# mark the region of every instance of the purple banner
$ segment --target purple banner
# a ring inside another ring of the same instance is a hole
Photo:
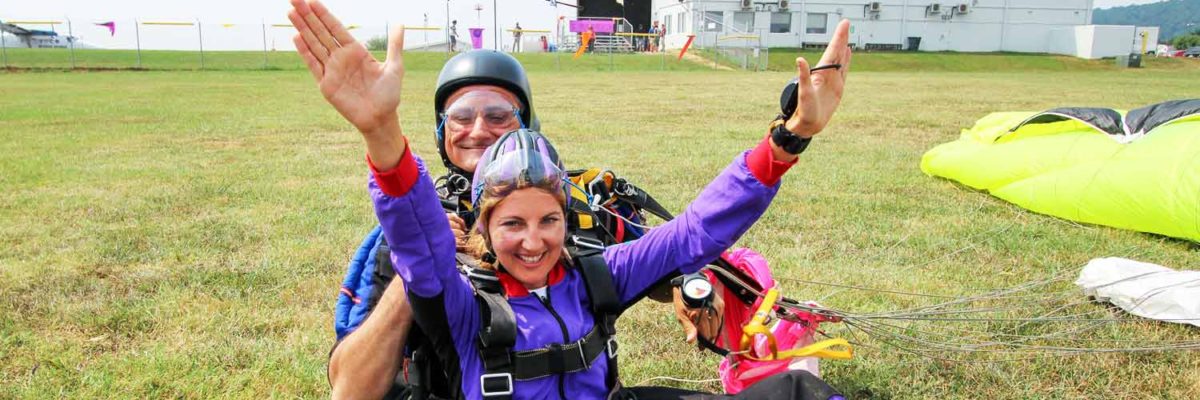
[[[484,28],[469,28],[470,35],[473,49],[481,49],[483,42],[482,35]]]
[[[570,32],[579,33],[587,31],[589,26],[593,28],[596,33],[614,33],[614,22],[611,20],[571,20],[569,24]]]

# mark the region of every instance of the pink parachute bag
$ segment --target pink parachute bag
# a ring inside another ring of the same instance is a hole
[[[761,361],[734,356],[724,358],[718,367],[719,375],[726,393],[735,394],[765,378],[787,370],[806,370],[819,378],[818,357],[799,357],[792,359]],[[753,305],[747,305],[739,300],[729,288],[725,287],[720,292],[725,304],[725,323],[716,343],[734,353],[746,350],[741,348],[742,326],[752,318],[764,299],[760,296]],[[753,279],[765,291],[777,287],[777,283],[773,278],[767,261],[758,253],[746,247],[725,252],[721,257]],[[814,342],[814,330],[809,326],[816,326],[817,320],[808,325],[787,320],[780,320],[771,329],[779,351],[807,346]],[[763,336],[755,336],[750,351],[758,358],[765,358],[772,353],[767,338]],[[711,281],[715,281],[712,271],[706,271]]]

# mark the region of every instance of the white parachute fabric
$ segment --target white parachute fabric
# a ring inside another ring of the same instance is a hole
[[[1082,288],[1085,294],[1113,304],[1134,315],[1163,321],[1188,324],[1200,327],[1200,271],[1177,271],[1160,265],[1121,258],[1112,257],[1093,259],[1084,267],[1075,283]]]

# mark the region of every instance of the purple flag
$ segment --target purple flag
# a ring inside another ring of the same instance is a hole
[[[469,28],[470,35],[472,43],[473,49],[482,49],[482,38],[483,28]]]
[[[108,21],[110,22],[96,23],[95,24],[95,25],[105,27],[109,30],[110,34],[110,36],[115,36],[115,22],[113,21]]]

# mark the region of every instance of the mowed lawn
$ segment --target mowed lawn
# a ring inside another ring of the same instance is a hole
[[[333,339],[332,310],[349,255],[375,223],[365,188],[364,149],[358,134],[319,96],[307,71],[0,72],[0,398],[261,398],[321,398],[329,394],[324,368]],[[1200,254],[1195,244],[1156,236],[1068,222],[1036,214],[919,172],[920,155],[993,110],[1037,110],[1070,105],[1127,108],[1200,94],[1200,68],[1177,63],[1170,68],[1131,70],[1104,68],[1029,71],[1001,66],[979,72],[886,71],[853,73],[840,113],[792,170],[770,211],[740,242],[767,255],[778,277],[944,295],[970,294],[1078,271],[1092,257],[1125,256],[1178,268],[1198,269]],[[571,166],[607,166],[653,193],[669,210],[680,211],[730,160],[762,138],[788,74],[699,71],[596,72],[558,71],[546,63],[532,73],[534,101],[543,126]],[[915,356],[868,338],[852,361],[823,361],[824,378],[854,398],[1193,398],[1200,390],[1200,353],[1190,352],[1087,354],[1068,357],[1031,353],[1022,361],[939,361],[930,349]],[[687,346],[667,306],[644,301],[621,319],[622,375],[627,385],[662,376],[696,380],[715,379],[718,357]],[[434,161],[432,96],[437,65],[408,73],[400,112],[416,153]],[[922,299],[784,281],[787,294],[839,309],[867,312],[908,308]],[[1197,340],[1200,330],[1154,322],[1139,322],[1106,329],[1104,340]],[[719,388],[714,383],[683,383],[685,387]],[[1031,316],[1047,305],[1030,302]],[[1069,283],[1046,290],[1070,291]]]

